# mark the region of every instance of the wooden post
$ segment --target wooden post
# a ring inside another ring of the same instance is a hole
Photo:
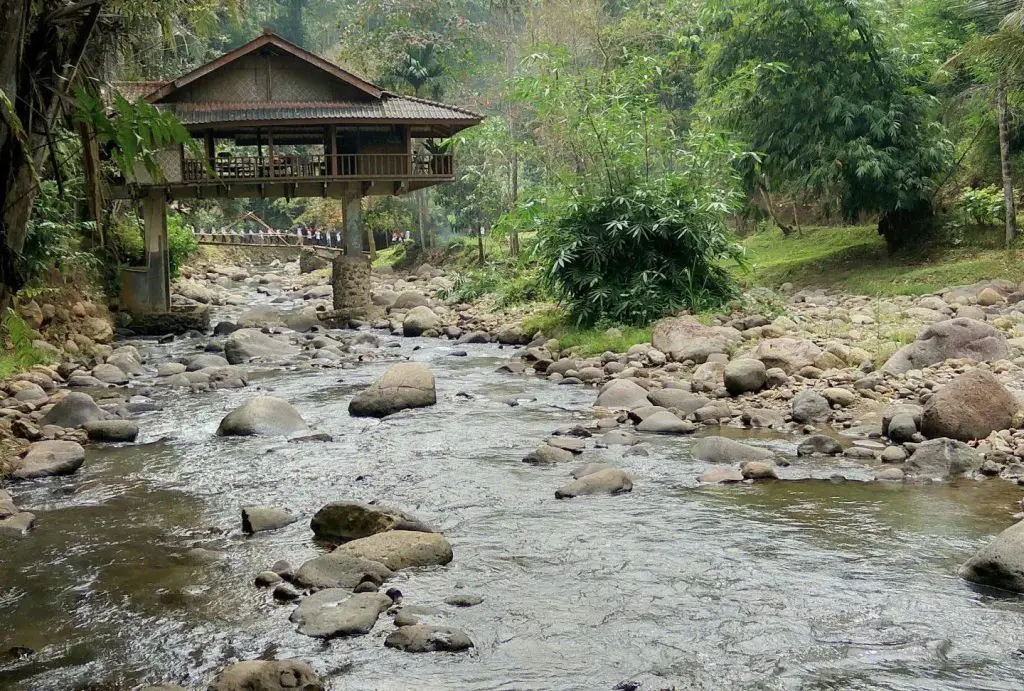
[[[256,177],[262,177],[263,163],[262,134],[261,128],[257,128],[256,131],[257,155],[257,166]]]
[[[274,139],[272,130],[268,132],[268,148],[269,170],[269,177],[271,178],[275,177],[275,168]]]
[[[212,130],[206,130],[204,134],[206,153],[210,167],[213,168],[215,161],[215,145]]]
[[[340,169],[339,162],[337,158],[337,125],[328,125],[329,149],[328,147],[330,165],[328,167],[329,175],[338,175]]]
[[[88,125],[80,122],[77,128],[82,143],[85,162],[85,177],[88,207],[95,223],[95,230],[94,237],[99,246],[104,246],[104,236],[102,222],[102,195],[100,183],[100,166],[98,144]]]

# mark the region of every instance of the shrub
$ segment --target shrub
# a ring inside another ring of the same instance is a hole
[[[91,222],[77,220],[75,200],[70,193],[62,197],[55,182],[47,180],[42,185],[34,204],[32,216],[27,224],[25,241],[21,260],[25,275],[29,281],[40,278],[49,269],[63,269],[67,266],[92,267],[96,261],[92,255],[82,250],[82,240],[92,232],[95,225]]]
[[[727,206],[703,201],[697,186],[680,177],[669,177],[651,185],[641,185],[622,195],[578,197],[542,228],[537,252],[548,269],[545,278],[555,296],[563,301],[577,325],[592,325],[601,321],[642,325],[685,307],[697,312],[718,307],[738,295],[737,284],[723,265],[726,260],[742,260],[742,248],[728,240],[724,223]]]
[[[171,278],[178,278],[181,269],[192,254],[198,250],[198,243],[191,228],[186,226],[181,215],[177,213],[171,213],[168,217],[168,244],[170,271]]]
[[[6,378],[20,371],[27,369],[36,364],[49,364],[51,360],[47,353],[36,348],[33,344],[33,339],[37,336],[21,316],[8,307],[0,321],[0,334],[2,338],[4,351],[0,358],[0,377]]]

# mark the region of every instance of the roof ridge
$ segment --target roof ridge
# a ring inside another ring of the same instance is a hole
[[[442,102],[414,96],[408,96],[384,90],[382,95],[411,101],[433,106],[446,108],[482,119],[486,116],[469,109]]]

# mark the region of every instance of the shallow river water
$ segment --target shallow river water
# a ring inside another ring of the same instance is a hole
[[[193,394],[156,387],[153,395],[165,408],[142,417],[142,446],[90,448],[85,467],[72,477],[12,487],[17,503],[38,515],[38,527],[27,539],[0,541],[0,689],[131,689],[148,682],[171,682],[199,690],[230,660],[274,657],[307,659],[337,689],[609,689],[629,679],[652,689],[1017,689],[1024,687],[1024,602],[977,591],[955,577],[956,566],[1009,522],[1020,490],[1002,481],[913,488],[828,480],[698,488],[694,478],[707,467],[689,456],[690,439],[645,439],[650,456],[624,456],[621,447],[587,452],[586,458],[612,461],[635,475],[632,495],[556,501],[553,490],[566,481],[568,469],[525,466],[520,459],[555,429],[588,420],[594,391],[495,373],[507,354],[491,346],[469,346],[469,358],[451,357],[451,346],[441,341],[399,339],[402,347],[389,351],[426,363],[437,377],[439,405],[379,421],[352,419],[346,411],[350,396],[385,371],[382,361],[347,370],[268,371],[253,375],[249,389]],[[339,499],[377,500],[407,509],[441,529],[454,545],[455,560],[447,567],[396,574],[406,603],[439,607],[446,623],[467,630],[477,646],[470,654],[407,654],[382,647],[392,625],[385,615],[370,635],[324,643],[297,634],[288,619],[292,606],[278,605],[251,584],[254,575],[280,558],[297,565],[318,554],[307,520],[322,504]],[[317,430],[334,435],[333,443],[218,438],[214,432],[224,413],[262,390],[291,401]],[[239,507],[249,504],[281,506],[304,518],[279,532],[246,537],[240,533]],[[824,479],[837,470],[856,478],[858,469],[794,459],[794,468]],[[150,363],[195,349],[197,343],[146,347]],[[482,595],[484,603],[468,609],[449,608],[442,599],[459,592]],[[753,440],[793,453],[795,440]],[[213,563],[189,551],[198,546],[224,555]],[[25,659],[4,652],[15,645],[36,651]]]

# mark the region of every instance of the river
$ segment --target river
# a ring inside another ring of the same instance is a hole
[[[24,540],[0,542],[0,688],[30,691],[136,688],[144,683],[168,682],[202,690],[219,668],[236,659],[297,657],[309,661],[337,689],[610,689],[627,680],[651,689],[1020,689],[1024,678],[1024,601],[982,593],[954,577],[957,565],[1008,523],[1020,490],[1001,480],[913,487],[826,479],[837,470],[854,479],[870,475],[847,461],[792,460],[817,480],[699,488],[694,478],[708,467],[688,455],[692,439],[646,439],[649,456],[624,455],[622,447],[587,452],[584,458],[610,460],[634,474],[635,490],[629,495],[556,501],[553,490],[566,481],[568,468],[526,466],[520,459],[555,429],[589,421],[595,391],[494,372],[509,354],[489,345],[465,346],[469,357],[452,357],[450,343],[380,336],[401,346],[389,352],[425,363],[437,377],[439,405],[377,421],[350,418],[347,400],[387,369],[385,361],[362,364],[353,369],[255,370],[247,389],[194,394],[155,386],[152,395],[164,409],[143,415],[140,445],[89,447],[86,464],[75,476],[12,487],[17,503],[38,515],[38,528]],[[391,584],[403,591],[407,604],[438,607],[446,623],[469,632],[477,647],[468,654],[408,654],[382,647],[391,624],[384,615],[370,635],[324,643],[298,634],[287,620],[291,610],[251,584],[254,576],[281,558],[298,565],[318,554],[307,520],[322,504],[338,499],[376,500],[404,508],[440,528],[454,545],[455,559],[448,567],[399,573]],[[223,414],[261,391],[288,399],[329,442],[218,438],[214,433]],[[248,504],[284,507],[304,517],[284,530],[247,537],[240,532],[239,508]],[[194,351],[205,341],[144,346],[149,364]],[[483,604],[457,610],[441,602],[455,592],[482,595]],[[794,455],[796,441],[768,437],[753,440]],[[16,645],[36,651],[23,659],[5,652]]]

